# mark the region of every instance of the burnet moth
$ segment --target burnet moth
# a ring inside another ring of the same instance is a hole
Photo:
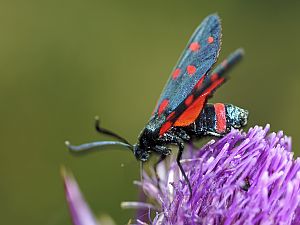
[[[184,178],[187,183],[192,197],[191,185],[185,172],[181,164],[181,159],[184,148],[184,144],[207,135],[216,136],[221,136],[229,132],[231,128],[239,128],[247,124],[248,111],[233,105],[220,103],[212,104],[207,103],[208,98],[212,96],[213,92],[227,80],[226,73],[243,57],[243,50],[239,49],[234,52],[218,66],[211,70],[217,60],[221,45],[221,24],[218,15],[212,14],[205,18],[203,22],[199,25],[189,41],[163,90],[153,114],[148,122],[139,135],[137,143],[133,145],[129,143],[126,139],[109,130],[100,127],[98,119],[96,122],[96,130],[100,133],[116,138],[119,141],[103,141],[88,143],[77,146],[72,145],[68,142],[65,143],[69,149],[74,152],[80,152],[99,147],[112,145],[124,147],[132,151],[136,158],[142,162],[147,162],[152,152],[160,156],[160,157],[154,168],[156,171],[156,166],[168,156],[172,153],[169,145],[178,145],[177,163]]]

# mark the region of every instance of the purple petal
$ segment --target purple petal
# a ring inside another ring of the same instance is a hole
[[[74,179],[72,175],[68,174],[64,169],[62,172],[64,181],[65,193],[70,212],[72,220],[74,225],[100,225],[100,224],[95,218],[84,198],[75,179]]]

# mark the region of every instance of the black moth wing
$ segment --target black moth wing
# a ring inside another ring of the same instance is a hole
[[[205,76],[217,60],[221,45],[221,27],[220,18],[215,13],[205,18],[201,24],[199,25],[189,41],[171,75],[163,90],[156,107],[152,118],[156,121],[159,119],[154,117],[160,117],[163,115],[164,119],[171,113],[185,100],[199,80]],[[163,122],[160,118],[159,121]]]

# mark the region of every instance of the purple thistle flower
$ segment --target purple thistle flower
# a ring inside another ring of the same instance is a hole
[[[246,133],[234,130],[219,140],[210,142],[196,151],[192,147],[186,148],[182,163],[192,185],[193,194],[191,199],[188,187],[179,170],[175,159],[171,157],[159,165],[158,172],[161,180],[158,185],[154,173],[143,173],[143,180],[134,182],[141,187],[147,197],[148,201],[138,202],[122,202],[122,208],[138,208],[136,224],[151,224],[155,225],[162,224],[222,224],[226,225],[233,224],[247,224],[251,225],[260,224],[289,224],[293,225],[300,224],[300,158],[294,159],[291,150],[291,139],[283,135],[283,132],[269,133],[269,124],[264,128],[256,126]],[[77,225],[89,225],[100,224],[96,220],[82,196],[75,180],[69,175],[64,172],[65,189],[73,223]],[[151,211],[157,214],[151,219]]]
[[[161,180],[158,188],[155,176],[144,173],[144,181],[135,183],[141,186],[148,197],[153,203],[152,208],[157,208],[156,215],[151,224],[260,224],[300,224],[300,162],[298,157],[295,161],[291,149],[291,139],[281,132],[268,134],[269,130],[269,124],[264,129],[260,127],[251,128],[248,133],[243,133],[237,130],[233,130],[219,141],[211,141],[199,150],[195,151],[191,148],[185,151],[185,155],[182,163],[192,185],[193,194],[191,200],[188,187],[182,176],[174,159],[160,165],[159,174]]]

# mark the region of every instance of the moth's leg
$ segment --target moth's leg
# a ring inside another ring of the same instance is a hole
[[[157,168],[160,163],[166,159],[166,155],[160,155],[160,157],[158,161],[154,164],[154,169],[157,182],[158,186],[159,190],[160,188],[160,179],[157,172]]]
[[[176,160],[179,168],[183,176],[185,181],[187,182],[190,194],[190,198],[189,199],[193,198],[192,197],[192,190],[190,182],[188,179],[188,178],[182,166],[180,161],[182,157],[182,154],[184,149],[184,145],[183,141],[179,140],[178,140],[177,144],[179,148],[178,151],[177,159]]]
[[[171,144],[172,143],[177,145],[178,147],[178,152],[176,162],[177,160],[177,164],[183,176],[185,181],[187,182],[190,194],[190,200],[192,196],[192,190],[191,185],[186,174],[187,173],[185,173],[180,161],[181,160],[184,149],[184,142],[181,138],[174,134],[175,133],[170,132],[165,134],[162,140]]]

